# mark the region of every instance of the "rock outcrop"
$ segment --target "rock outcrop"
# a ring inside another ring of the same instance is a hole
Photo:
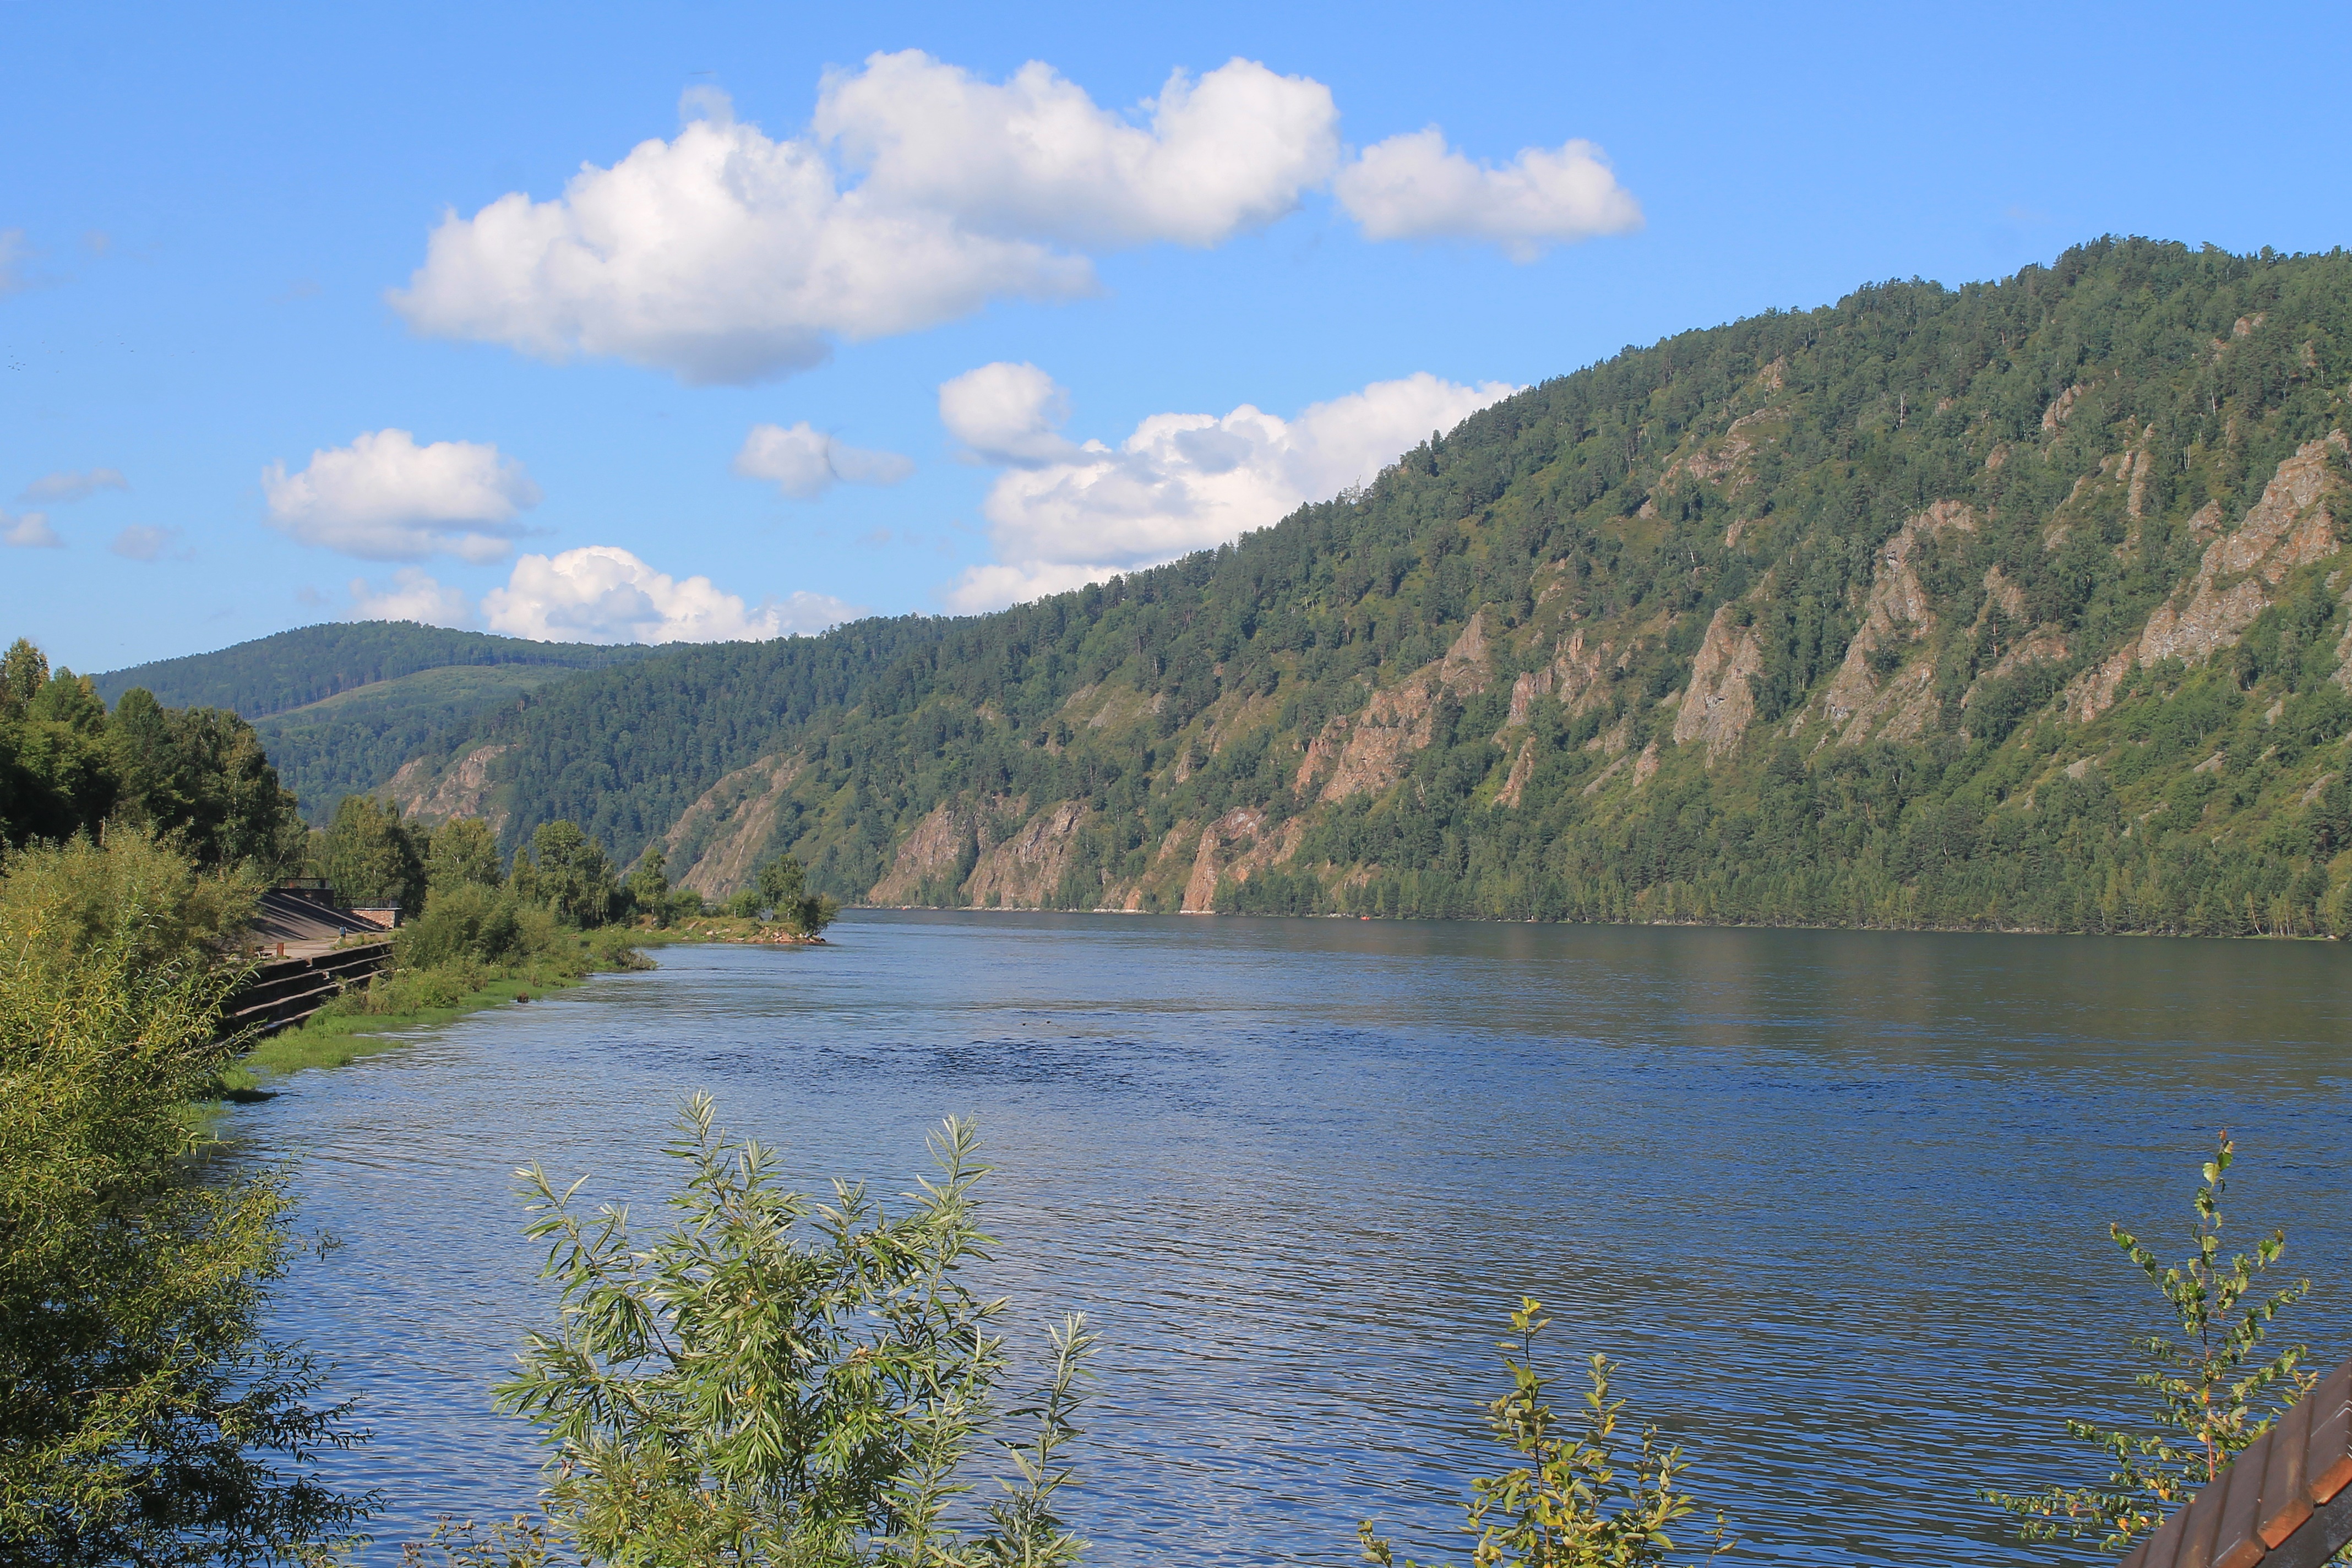
[[[1335,802],[1360,793],[1383,793],[1401,778],[1411,753],[1428,747],[1433,736],[1433,715],[1442,695],[1467,696],[1484,691],[1493,676],[1482,611],[1475,614],[1443,658],[1417,670],[1394,686],[1374,692],[1359,714],[1332,718],[1310,744],[1296,775],[1294,788],[1304,794],[1325,765],[1337,762],[1320,791],[1320,799]]]
[[[1923,541],[1948,532],[1971,532],[1978,527],[1974,510],[1965,503],[1944,500],[1909,520],[1881,547],[1862,624],[1849,644],[1840,668],[1821,699],[1821,709],[1831,728],[1827,737],[1845,745],[1856,745],[1876,734],[1898,740],[1918,733],[1929,713],[1928,691],[1934,672],[1924,665],[1901,668],[1903,655],[1935,630],[1938,621],[1912,561]],[[1881,674],[1881,668],[1891,661],[1895,667]]]
[[[2324,559],[2341,545],[2331,503],[2340,504],[2340,484],[2330,470],[2329,453],[2347,450],[2346,434],[2337,429],[2320,440],[2306,443],[2280,463],[2260,498],[2236,529],[2215,538],[2205,547],[2196,576],[2153,612],[2140,632],[2104,661],[2078,676],[2064,694],[2065,712],[2086,723],[2110,709],[2129,672],[2174,658],[2193,665],[2236,643],[2249,626],[2273,602],[2278,585],[2293,569]],[[2213,526],[2210,505],[2191,520],[2192,532],[2201,533]]]
[[[1694,663],[1691,679],[1679,706],[1672,734],[1676,744],[1704,740],[1711,761],[1737,748],[1755,714],[1750,678],[1762,672],[1763,648],[1751,623],[1742,618],[1742,606],[1729,603],[1717,606]]]
[[[927,894],[936,895],[942,887],[952,889],[962,882],[967,857],[976,854],[973,816],[955,802],[942,802],[919,820],[895,851],[889,872],[867,893],[866,902],[885,906],[925,901]]]
[[[712,900],[723,899],[749,884],[776,830],[782,804],[803,764],[797,755],[767,757],[726,774],[689,805],[664,837],[663,843],[675,884]]]
[[[1043,807],[1010,837],[983,852],[963,888],[971,904],[980,907],[1041,908],[1052,901],[1068,868],[1076,838],[1088,813],[1078,802],[1061,800]]]
[[[492,788],[491,765],[511,747],[508,744],[481,743],[464,752],[446,766],[436,772],[422,759],[414,759],[401,766],[384,786],[383,795],[411,820],[434,825],[462,816],[481,817],[496,831],[503,830],[508,814],[490,801]]]

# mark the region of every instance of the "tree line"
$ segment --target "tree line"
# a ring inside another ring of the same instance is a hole
[[[2167,602],[2187,605],[2209,546],[2256,504],[2281,463],[2317,441],[2338,546],[2352,515],[2352,464],[2325,437],[2352,425],[2352,255],[2248,256],[2110,238],[1991,284],[1875,284],[1821,310],[1774,313],[1675,337],[1525,391],[1414,448],[1368,485],[1213,551],[979,618],[868,621],[815,638],[675,651],[560,681],[436,741],[437,758],[495,742],[494,795],[511,846],[549,820],[573,820],[629,861],[730,771],[767,757],[794,763],[767,852],[797,856],[818,889],[853,900],[880,882],[914,825],[941,807],[971,827],[959,870],[927,897],[952,904],[981,854],[1055,802],[1085,808],[1046,903],[1085,909],[1132,892],[1145,908],[1171,908],[1191,868],[1190,836],[1237,808],[1304,831],[1282,865],[1232,877],[1216,904],[1238,911],[2316,935],[2352,927],[2344,556],[2333,552],[2257,584],[2269,605],[2210,658],[2132,668],[2095,721],[2071,715],[2065,696]],[[1484,684],[1440,690],[1394,778],[1341,799],[1300,772],[1316,742],[1366,715],[1371,696],[1432,672],[1475,616],[1488,644]],[[1891,538],[1935,502],[1966,503],[1968,525],[1921,536],[1909,560],[1928,615],[1884,637],[1858,668],[1866,690],[1913,693],[1907,721],[1827,744],[1826,691],[1847,665]],[[1719,611],[1755,643],[1749,725],[1727,753],[1673,738],[1697,653]],[[1580,634],[1579,686],[1512,700],[1518,677],[1556,679]]]

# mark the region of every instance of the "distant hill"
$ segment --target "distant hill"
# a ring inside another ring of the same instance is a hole
[[[626,860],[656,843],[692,887],[724,892],[768,854],[792,849],[826,891],[869,902],[2239,933],[2352,929],[2352,632],[2346,629],[2352,511],[2352,255],[2242,257],[2137,240],[2102,240],[1993,284],[1874,284],[1831,306],[1685,333],[1528,390],[1409,453],[1372,482],[1217,551],[982,618],[860,623],[810,640],[659,652],[449,726],[400,771],[392,793],[423,813],[485,812],[511,841],[552,816],[581,820]]]
[[[93,677],[98,691],[110,703],[134,686],[148,689],[168,707],[226,707],[254,722],[285,785],[298,793],[305,816],[321,822],[343,795],[375,790],[430,736],[469,723],[487,710],[512,705],[525,693],[572,673],[628,662],[652,651],[644,647],[544,643],[397,622],[361,622],[302,627],[210,653],[151,663]]]

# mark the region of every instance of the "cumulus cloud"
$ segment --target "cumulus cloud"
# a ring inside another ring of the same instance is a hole
[[[999,561],[971,569],[945,595],[953,609],[974,612],[1058,591],[1230,541],[1245,531],[1272,524],[1301,504],[1369,479],[1410,447],[1517,389],[1500,382],[1466,386],[1422,373],[1317,404],[1288,421],[1245,405],[1226,415],[1161,414],[1150,416],[1116,449],[1092,440],[1059,459],[1008,468],[996,479],[983,504]]]
[[[1442,132],[1433,127],[1377,142],[1338,174],[1334,194],[1370,240],[1457,238],[1498,243],[1516,261],[1533,261],[1549,246],[1638,229],[1643,221],[1640,204],[1617,181],[1601,150],[1590,142],[1572,140],[1556,149],[1527,148],[1502,168],[1483,165],[1447,147]]]
[[[522,528],[517,517],[542,497],[521,466],[488,444],[447,440],[419,447],[409,431],[390,428],[360,436],[349,447],[315,450],[308,468],[289,476],[280,461],[263,470],[262,483],[272,524],[301,542],[373,561],[420,560],[443,552],[477,563],[503,557]]]
[[[733,461],[733,471],[743,477],[776,483],[784,495],[800,500],[816,500],[838,483],[887,486],[898,484],[914,471],[913,460],[898,454],[851,447],[802,421],[788,428],[765,423],[753,426]]]
[[[485,595],[481,607],[488,630],[542,640],[653,643],[765,639],[793,633],[813,633],[866,612],[831,596],[803,592],[749,607],[740,596],[723,592],[704,575],[676,580],[617,546],[590,546],[551,555],[526,554],[516,563],[507,585]]]
[[[128,490],[128,480],[121,472],[106,468],[94,468],[84,471],[59,470],[31,482],[19,495],[19,500],[39,503],[61,504],[79,500],[101,489]]]
[[[151,563],[160,559],[173,547],[183,531],[176,528],[129,525],[120,531],[108,547],[111,552],[130,560]]]
[[[977,368],[941,384],[939,400],[940,417],[949,433],[981,461],[1025,467],[1066,460],[1081,450],[1060,433],[1070,414],[1067,395],[1047,374],[1033,364],[999,362]]]
[[[397,570],[388,584],[379,585],[361,578],[352,579],[348,586],[352,604],[350,620],[410,621],[457,629],[474,629],[479,621],[474,606],[462,589],[440,583],[421,569],[409,567]]]
[[[1096,105],[1085,91],[1041,62],[1031,61],[999,86],[916,50],[870,56],[862,71],[827,75],[814,121],[816,134],[866,176],[863,194],[896,205],[945,213],[971,229],[1099,247],[1166,241],[1207,247],[1286,215],[1306,190],[1327,181],[1339,160],[1338,112],[1328,87],[1237,58],[1194,81],[1181,68],[1144,104],[1149,128]]]
[[[499,342],[549,360],[602,354],[669,371],[688,384],[747,383],[819,363],[835,340],[859,341],[911,331],[965,316],[994,298],[1070,298],[1096,288],[1091,262],[1055,246],[1106,247],[1162,241],[1207,246],[1285,213],[1337,163],[1336,113],[1326,88],[1239,58],[1193,81],[1178,72],[1149,104],[1149,129],[1097,107],[1083,90],[1034,62],[1000,87],[917,51],[871,56],[860,70],[826,76],[811,134],[777,140],[734,118],[724,94],[698,89],[682,106],[692,117],[671,141],[646,140],[611,167],[587,166],[551,202],[511,192],[467,218],[449,212],[429,238],[425,263],[390,300],[420,333]]]
[[[45,514],[37,510],[13,517],[0,511],[0,542],[13,548],[63,548],[63,542],[50,526]]]

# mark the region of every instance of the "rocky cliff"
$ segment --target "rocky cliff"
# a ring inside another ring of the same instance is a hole
[[[625,856],[660,837],[692,886],[722,891],[788,848],[851,900],[1144,909],[2309,933],[2352,923],[2352,257],[2252,258],[2115,240],[1995,284],[1871,288],[1824,308],[1669,339],[1542,385],[1412,452],[1362,491],[1307,509],[1233,547],[1034,605],[969,620],[876,623],[760,654],[767,685],[740,681],[723,712],[733,759],[659,758],[659,789],[615,773],[596,750],[624,700],[680,735],[720,722],[661,658],[581,678],[404,770],[403,795],[421,807],[460,798],[505,814],[508,832],[556,815],[590,822]]]

